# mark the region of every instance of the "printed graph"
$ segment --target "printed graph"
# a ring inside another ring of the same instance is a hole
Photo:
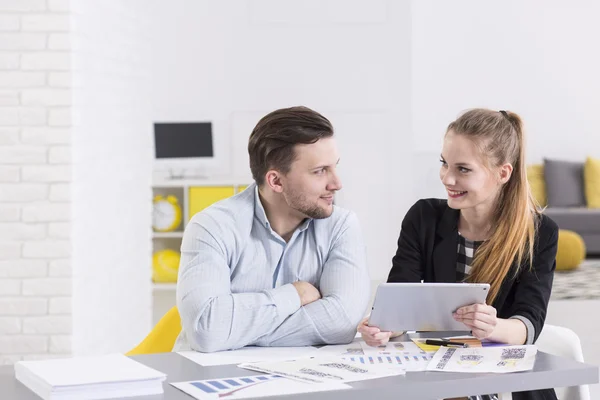
[[[277,398],[287,394],[305,393],[309,393],[332,390],[341,390],[350,389],[350,386],[342,383],[329,383],[311,384],[290,379],[284,377],[275,373],[240,377],[234,377],[218,379],[211,379],[181,382],[173,382],[171,385],[184,392],[196,399],[203,400],[225,399],[229,400],[264,397],[268,397],[272,396]]]
[[[425,355],[415,355],[407,356],[409,355],[397,356],[356,356],[344,357],[344,359],[354,362],[362,364],[386,364],[403,365],[411,363],[426,363],[431,360],[432,356],[424,354]]]
[[[283,379],[280,375],[268,374],[269,375],[264,375],[236,378],[232,378],[217,380],[208,380],[192,382],[188,383],[207,394],[218,395],[218,397],[228,397],[235,393],[256,385],[274,380]]]

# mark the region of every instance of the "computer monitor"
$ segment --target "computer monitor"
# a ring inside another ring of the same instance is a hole
[[[155,166],[157,170],[168,170],[171,178],[194,177],[205,177],[215,166],[212,131],[212,124],[208,122],[163,122],[154,124],[155,156]]]

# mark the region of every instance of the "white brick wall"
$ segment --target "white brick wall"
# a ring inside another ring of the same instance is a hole
[[[0,297],[0,315],[15,316],[27,316],[29,315],[44,316],[48,314],[48,300],[45,298],[34,298],[12,297]],[[0,351],[1,355],[7,354]]]
[[[37,127],[35,128],[23,128],[21,135],[21,142],[25,144],[39,146],[45,146],[55,144],[69,144],[71,140],[71,130],[67,128],[43,128]]]
[[[73,320],[71,310],[72,276],[70,272],[71,243],[70,238],[71,207],[69,190],[72,179],[70,150],[71,138],[71,69],[69,0],[0,0],[0,364],[10,364],[23,359],[37,359],[70,355]]]
[[[29,50],[40,50],[45,49],[47,37],[47,35],[38,33],[0,33],[0,50],[10,50],[14,51]]]
[[[18,105],[19,103],[19,92],[16,90],[0,90],[0,106],[7,106]]]
[[[20,168],[13,166],[4,166],[0,165],[0,183],[5,182],[18,182],[20,178]],[[4,145],[7,143],[2,144],[0,139],[0,146]]]
[[[14,260],[18,259],[21,253],[21,243],[17,242],[10,242],[0,241],[0,271],[2,270],[2,260]],[[3,272],[0,272],[1,277]]]
[[[19,243],[19,245],[11,255],[11,248],[5,245],[4,249],[0,246],[0,251],[4,250],[2,254],[9,255],[6,260],[0,260],[0,278],[36,278],[48,276],[48,269],[47,262],[43,260],[14,259],[16,255],[20,254],[21,246]]]
[[[0,222],[10,222],[19,221],[20,217],[20,207],[17,205],[7,204],[9,205],[4,205],[0,204]]]
[[[72,269],[71,264],[69,259],[64,259],[62,260],[58,259],[50,262],[49,269],[49,277],[70,277],[72,274]]]
[[[50,87],[63,88],[72,86],[71,85],[72,78],[70,73],[62,72],[54,72],[49,74],[49,81],[48,83]]]
[[[72,311],[72,297],[55,297],[50,300],[49,307],[49,315],[70,315]]]
[[[70,184],[50,184],[50,192],[49,199],[53,202],[70,201],[71,195]],[[52,147],[51,150],[52,152]]]
[[[72,322],[70,314],[69,316],[59,316],[37,317],[33,317],[23,318],[22,330],[24,334],[71,334]]]

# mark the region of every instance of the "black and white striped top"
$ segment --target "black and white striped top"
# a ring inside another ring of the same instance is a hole
[[[459,232],[458,251],[457,263],[456,278],[456,282],[464,282],[468,276],[470,272],[474,257],[474,254],[477,249],[483,242],[481,241],[472,241],[463,237]]]
[[[456,282],[465,282],[470,272],[474,257],[474,254],[477,249],[483,242],[481,241],[472,241],[464,237],[459,232],[456,278]],[[468,400],[498,400],[498,394],[488,394],[484,395],[473,395],[468,397]]]
[[[457,253],[456,278],[456,282],[465,282],[470,273],[475,253],[477,249],[484,241],[472,241],[462,236],[459,231],[459,236]],[[526,317],[519,315],[514,315],[509,318],[519,319],[526,325],[527,333],[527,339],[525,344],[533,344],[534,334],[534,327],[531,321]]]

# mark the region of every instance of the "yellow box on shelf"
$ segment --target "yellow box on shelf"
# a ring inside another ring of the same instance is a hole
[[[189,187],[189,218],[193,217],[197,213],[201,211],[216,202],[234,195],[235,193],[234,186],[204,186],[200,187]]]
[[[235,193],[239,193],[245,190],[248,186],[249,185],[241,185],[237,186],[237,192]]]

